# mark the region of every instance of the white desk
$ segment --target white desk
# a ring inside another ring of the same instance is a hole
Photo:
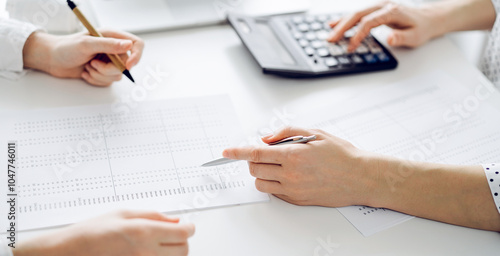
[[[466,61],[454,45],[446,38],[437,39],[416,50],[392,49],[400,63],[399,68],[393,71],[332,78],[293,80],[263,74],[235,34],[228,25],[142,35],[147,44],[141,64],[132,71],[137,80],[143,79],[148,67],[153,69],[157,66],[171,74],[158,88],[148,93],[147,100],[215,94],[229,94],[247,134],[252,135],[259,129],[277,125],[273,109],[280,111],[290,103],[303,102],[302,110],[312,109],[327,101],[332,102],[342,100],[364,90],[396,81],[435,69],[441,69],[467,84],[475,85],[475,78],[482,74]],[[497,255],[500,250],[500,233],[475,230],[417,218],[366,238],[361,235],[336,209],[319,207],[300,207],[289,204],[273,197],[269,203],[230,207],[203,211],[191,215],[190,219],[196,224],[196,234],[190,241],[191,255],[316,255],[355,255]],[[30,109],[109,103],[124,95],[130,95],[133,87],[125,80],[105,89],[88,86],[77,80],[59,80],[37,72],[33,72],[18,82],[0,80],[0,110]],[[329,253],[320,241],[336,243],[340,246]],[[47,231],[20,232],[19,240]],[[337,9],[346,8],[337,1],[330,1]],[[325,2],[314,6],[319,10],[321,5]]]

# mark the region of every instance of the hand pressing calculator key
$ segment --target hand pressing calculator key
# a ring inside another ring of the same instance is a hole
[[[228,20],[252,55],[257,61],[265,73],[291,77],[314,77],[334,75],[339,75],[395,69],[398,63],[391,53],[371,35],[367,36],[358,48],[352,52],[347,51],[350,37],[354,35],[354,28],[344,34],[344,38],[335,43],[331,43],[326,41],[331,29],[327,22],[340,15],[307,15],[303,14],[262,17],[257,18],[233,14],[228,14]]]

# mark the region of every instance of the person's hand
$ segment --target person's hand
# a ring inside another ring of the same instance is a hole
[[[14,251],[14,256],[34,255],[41,256],[81,256],[86,255],[99,256],[172,255],[188,255],[188,238],[194,234],[194,226],[190,224],[179,224],[179,219],[168,217],[160,213],[152,211],[119,211],[66,227],[53,233],[20,243]]]
[[[435,10],[429,6],[425,6],[416,8],[385,1],[374,6],[351,14],[329,23],[333,29],[327,41],[335,42],[343,38],[344,33],[357,25],[355,34],[351,37],[348,49],[350,51],[355,50],[366,36],[369,35],[371,29],[383,25],[389,26],[392,30],[387,39],[387,43],[392,46],[417,47],[442,34],[441,24],[436,20],[438,16],[437,14],[439,10]]]
[[[38,69],[60,78],[81,78],[93,85],[100,86],[109,86],[115,81],[121,80],[122,74],[107,57],[105,54],[118,54],[121,58],[129,70],[138,63],[141,57],[144,46],[143,40],[129,33],[109,30],[100,30],[104,37],[102,38],[89,36],[88,33],[81,33],[65,36],[57,36],[39,32],[33,33],[28,39],[23,49],[24,66],[28,68]],[[126,53],[130,51],[130,56]]]
[[[287,137],[301,135],[305,136],[316,135],[317,139],[306,144],[297,144],[274,146],[246,147],[226,149],[223,153],[224,157],[232,159],[248,160],[251,175],[257,178],[255,182],[256,187],[259,191],[272,194],[288,202],[299,205],[316,205],[338,207],[356,204],[365,205],[370,205],[369,199],[374,185],[378,179],[377,173],[368,168],[364,167],[363,163],[369,153],[359,150],[348,142],[320,130],[310,130],[287,127],[271,136],[262,138],[265,143],[281,140]]]

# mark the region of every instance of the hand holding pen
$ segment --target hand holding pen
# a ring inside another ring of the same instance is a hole
[[[316,136],[314,135],[309,136],[305,137],[306,136],[297,135],[299,136],[294,136],[271,142],[268,143],[269,146],[274,146],[291,144],[306,143],[310,141],[316,140]],[[241,160],[239,159],[233,159],[225,158],[226,157],[218,159],[206,163],[201,166],[204,167],[209,167],[214,166],[221,165]]]
[[[272,194],[291,203],[301,205],[319,205],[337,207],[367,203],[361,200],[371,197],[374,192],[370,184],[377,179],[377,173],[373,172],[368,168],[364,168],[364,162],[359,162],[358,159],[370,159],[372,155],[355,147],[349,142],[320,130],[315,130],[287,127],[270,136],[262,138],[263,143],[269,144],[298,135],[308,138],[315,136],[316,140],[311,140],[307,143],[300,143],[283,146],[251,146],[226,149],[223,153],[224,158],[248,161],[250,174],[256,178],[255,185],[259,191]]]

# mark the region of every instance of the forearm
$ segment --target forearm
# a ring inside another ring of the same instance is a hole
[[[435,3],[428,4],[422,7],[422,8],[430,13],[432,13],[435,18],[436,28],[436,36],[442,35],[449,32],[473,30],[488,30],[493,27],[496,17],[496,13],[491,0],[448,0]]]
[[[420,217],[431,219],[448,223],[480,229],[500,231],[500,215],[496,208],[483,170],[481,166],[460,166],[413,162],[380,156],[371,159],[371,165],[376,167],[379,173],[377,193],[371,200],[372,206],[388,208]]]
[[[60,255],[60,252],[67,251],[64,247],[64,243],[59,241],[64,240],[66,234],[56,234],[53,236],[45,236],[33,238],[27,241],[20,243],[13,251],[14,256],[28,256],[32,255],[43,256],[47,256],[51,255],[53,256]]]

